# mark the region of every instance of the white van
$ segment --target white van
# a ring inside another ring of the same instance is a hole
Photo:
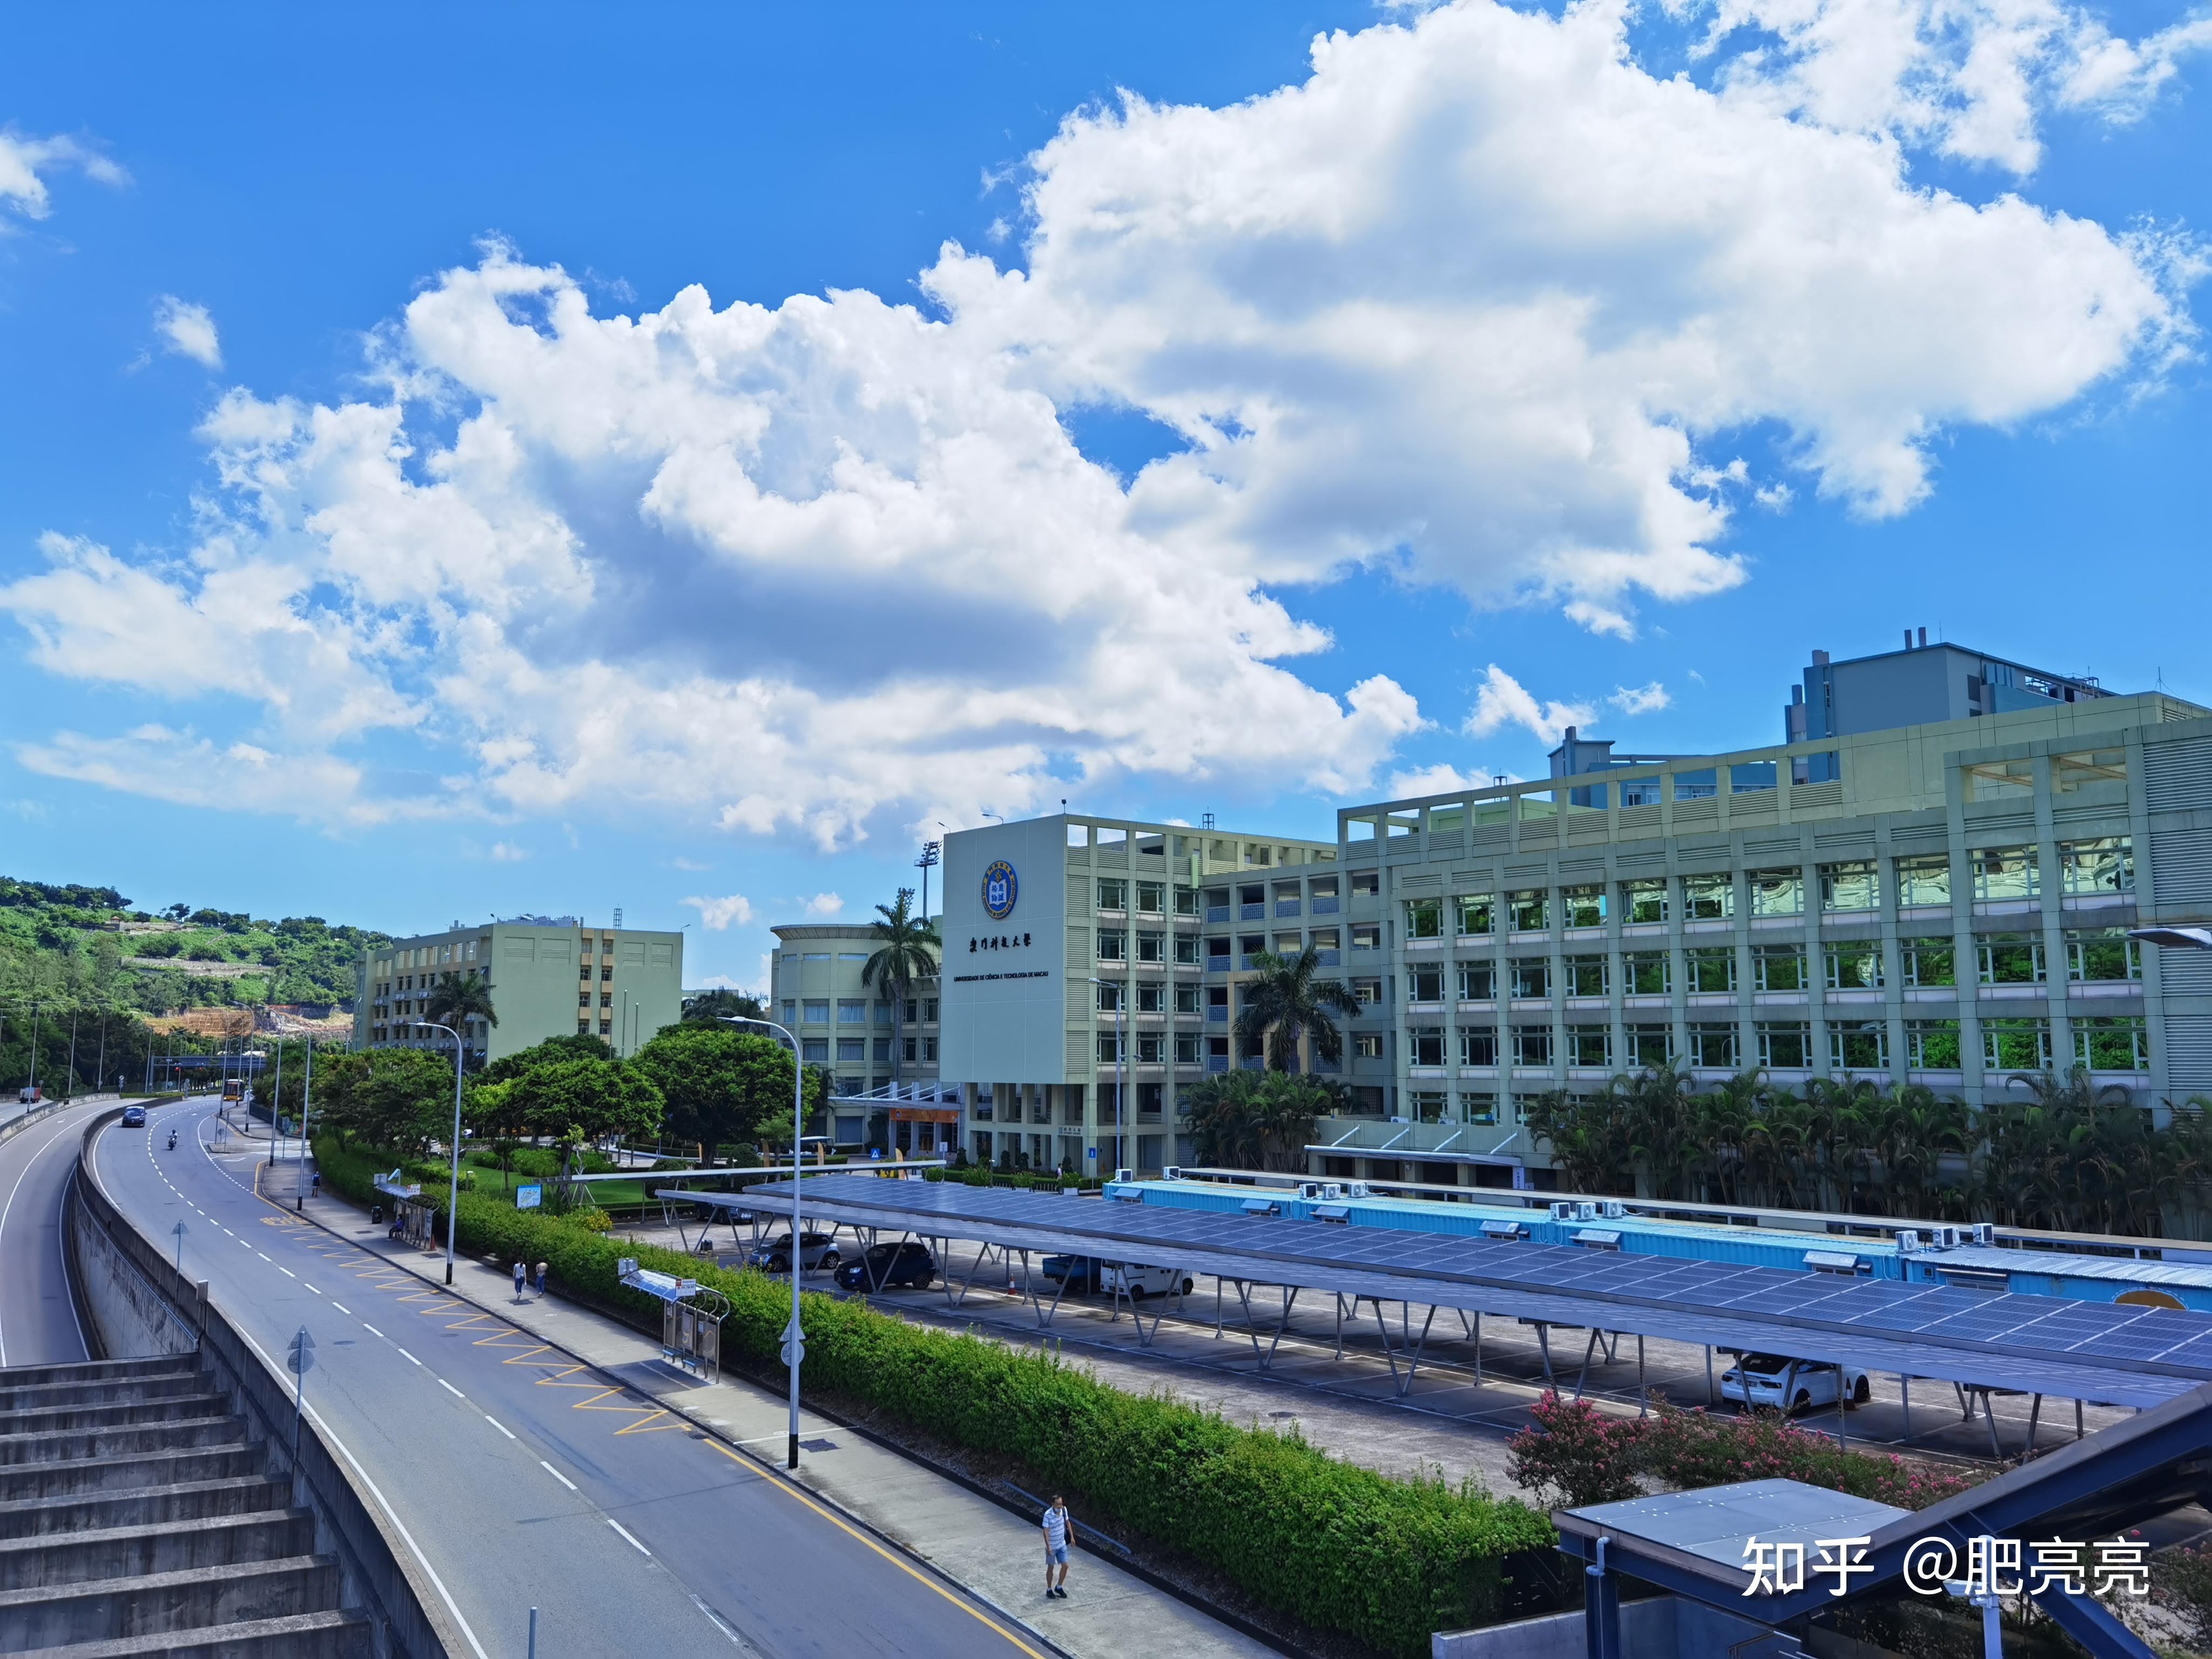
[[[1148,1296],[1189,1294],[1194,1285],[1194,1279],[1179,1268],[1130,1263],[1110,1263],[1103,1265],[1100,1278],[1100,1289],[1109,1295],[1118,1291],[1128,1296],[1132,1301],[1141,1301]]]

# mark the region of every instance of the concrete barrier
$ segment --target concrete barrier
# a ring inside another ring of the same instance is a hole
[[[293,1507],[312,1518],[312,1551],[335,1559],[342,1578],[343,1605],[368,1617],[375,1659],[440,1659],[466,1650],[466,1642],[389,1518],[356,1485],[311,1422],[302,1426],[295,1450],[290,1382],[209,1301],[206,1285],[179,1274],[157,1243],[139,1231],[101,1190],[91,1158],[95,1137],[120,1114],[109,1110],[87,1127],[64,1203],[64,1235],[84,1275],[84,1294],[111,1354],[196,1352],[200,1371],[213,1381],[262,1453],[263,1473],[289,1486]],[[184,1524],[221,1532],[222,1518]],[[111,1429],[90,1433],[123,1436],[131,1431]]]

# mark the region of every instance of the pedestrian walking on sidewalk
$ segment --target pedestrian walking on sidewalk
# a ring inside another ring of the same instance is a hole
[[[538,1295],[542,1297],[546,1294],[548,1266],[547,1262],[541,1261],[536,1264],[535,1277],[535,1285]]]
[[[1046,1552],[1045,1576],[1048,1598],[1066,1599],[1066,1583],[1069,1548],[1072,1542],[1073,1522],[1061,1496],[1056,1493],[1041,1518]]]
[[[525,1262],[518,1258],[513,1264],[513,1273],[515,1300],[520,1303],[525,1295],[526,1270]]]

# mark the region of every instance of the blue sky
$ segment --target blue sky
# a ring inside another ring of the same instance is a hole
[[[188,20],[149,9],[18,20],[0,117],[0,635],[10,656],[0,761],[0,870],[118,884],[137,902],[321,914],[403,931],[525,909],[692,926],[689,978],[757,981],[769,922],[869,906],[905,879],[919,831],[1057,805],[1326,833],[1333,807],[1420,778],[1541,771],[1550,730],[1574,710],[1629,747],[1683,750],[1769,742],[1806,652],[1887,649],[1908,624],[2034,661],[2212,702],[2191,617],[2205,600],[2207,379],[2193,319],[2212,145],[2202,14],[2164,9],[1753,3],[1679,11],[1326,7],[879,8],[603,14],[246,9]]]

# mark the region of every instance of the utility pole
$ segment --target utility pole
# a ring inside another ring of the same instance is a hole
[[[924,841],[921,853],[915,861],[921,872],[921,920],[926,924],[929,919],[929,871],[941,861],[941,842],[936,840]]]

